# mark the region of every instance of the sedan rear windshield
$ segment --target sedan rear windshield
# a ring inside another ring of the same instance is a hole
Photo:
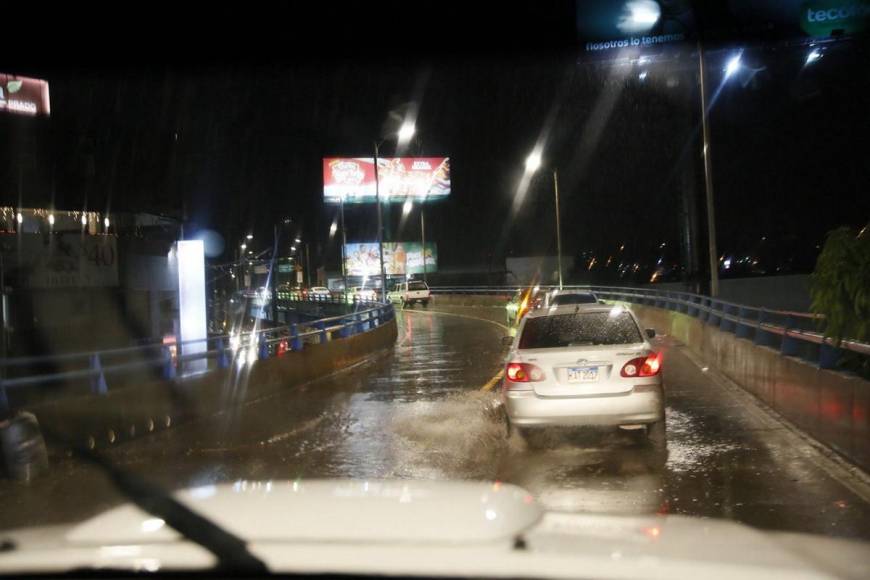
[[[408,290],[413,291],[421,291],[429,289],[424,282],[409,282],[408,285]]]
[[[519,349],[554,348],[576,346],[631,344],[643,342],[639,329],[630,314],[626,311],[614,312],[605,311],[546,316],[527,320],[519,344]]]
[[[553,297],[550,302],[552,306],[559,305],[584,304],[594,304],[598,302],[595,296],[591,294],[560,294]]]

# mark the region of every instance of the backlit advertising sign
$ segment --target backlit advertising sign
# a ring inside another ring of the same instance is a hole
[[[421,242],[384,242],[384,264],[387,275],[395,276],[399,275],[422,274],[424,270],[422,246]],[[372,277],[380,275],[380,265],[377,242],[369,243],[350,243],[345,246],[346,266],[346,274],[352,276],[368,276]],[[427,242],[425,272],[432,273],[437,270],[437,245],[432,242]]]
[[[0,112],[31,116],[41,115],[50,116],[49,86],[47,81],[36,79],[0,73]]]
[[[410,199],[415,202],[432,201],[448,197],[451,189],[449,159],[444,157],[403,157],[401,158],[378,158],[378,183],[382,202],[394,202],[401,203]],[[374,158],[323,158],[324,199],[326,203],[371,203],[377,200],[375,181]]]

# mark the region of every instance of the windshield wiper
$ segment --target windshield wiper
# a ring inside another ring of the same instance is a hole
[[[266,565],[249,551],[246,544],[242,539],[227,531],[208,519],[198,514],[174,498],[159,486],[117,467],[106,458],[87,448],[72,443],[42,427],[45,436],[71,448],[73,455],[85,462],[94,465],[107,475],[118,490],[128,499],[143,511],[161,519],[184,538],[211,552],[218,559],[217,570],[224,571],[261,574],[269,572]]]

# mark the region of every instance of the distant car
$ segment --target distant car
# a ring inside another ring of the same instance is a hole
[[[351,300],[355,302],[373,302],[377,301],[377,294],[375,290],[371,288],[359,287],[353,287],[350,296]]]
[[[331,293],[328,288],[324,287],[310,287],[305,293],[306,297],[311,300],[322,300],[331,297]]]
[[[573,304],[530,312],[521,322],[508,354],[502,388],[502,395],[510,431],[528,436],[536,428],[547,426],[619,426],[643,429],[651,440],[662,443],[665,438],[664,392],[661,374],[662,358],[647,341],[655,335],[652,329],[642,332],[632,312],[624,308],[597,305],[579,309]]]
[[[430,290],[427,284],[422,280],[399,283],[395,289],[388,294],[390,301],[397,303],[401,303],[403,307],[417,303],[421,303],[424,307],[428,305],[431,298]]]
[[[581,291],[565,290],[559,291],[557,290],[547,295],[547,299],[543,307],[550,307],[566,305],[585,305],[589,304],[594,305],[600,304],[598,297],[594,293],[586,291]]]

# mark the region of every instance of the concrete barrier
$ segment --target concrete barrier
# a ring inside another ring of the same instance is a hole
[[[795,357],[783,356],[778,350],[758,345],[687,315],[654,307],[631,304],[630,306],[644,325],[671,335],[699,355],[707,362],[814,438],[836,451],[863,469],[870,471],[870,416],[867,411],[870,400],[870,382],[852,374],[822,369],[815,365]]]
[[[153,381],[125,389],[111,390],[104,396],[87,396],[42,403],[26,409],[36,415],[47,434],[54,433],[66,441],[94,448],[114,445],[194,419],[211,415],[246,401],[300,385],[328,375],[363,361],[376,353],[392,347],[397,339],[397,321],[392,320],[378,328],[346,338],[337,338],[322,344],[306,344],[302,351],[290,351],[278,356],[249,363],[235,360],[229,368],[214,370],[198,376],[170,381]],[[65,447],[49,437],[50,452],[62,452]]]
[[[489,294],[469,294],[465,295],[455,294],[435,294],[431,302],[432,305],[441,306],[467,306],[494,307],[503,308],[510,299],[512,295],[509,293],[501,295]]]

